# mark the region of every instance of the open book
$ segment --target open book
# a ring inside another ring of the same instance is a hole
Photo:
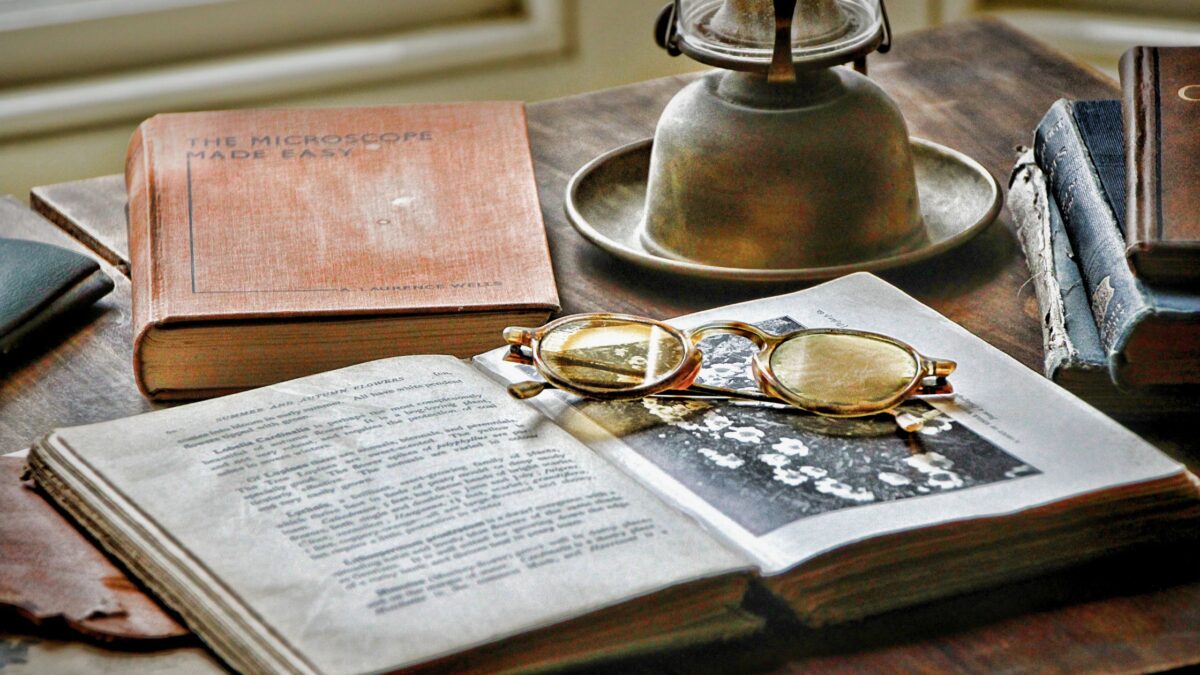
[[[113,422],[57,430],[33,448],[28,458],[36,480],[188,623],[229,665],[247,671],[366,673],[425,664],[492,670],[547,667],[744,634],[762,625],[740,602],[749,584],[761,584],[812,624],[842,621],[1057,568],[1157,537],[1197,514],[1197,490],[1191,474],[1119,425],[875,276],[857,274],[797,293],[714,310],[677,320],[682,327],[720,318],[752,322],[776,333],[802,326],[846,326],[892,334],[922,351],[958,361],[955,399],[905,403],[928,421],[919,433],[902,433],[890,417],[837,420],[763,404],[661,399],[597,403],[550,391],[526,404],[507,397],[505,382],[530,378],[528,367],[503,361],[503,350],[480,355],[469,364],[448,356],[413,356],[372,362],[244,393]],[[725,335],[704,340],[706,382],[748,387],[749,343]]]

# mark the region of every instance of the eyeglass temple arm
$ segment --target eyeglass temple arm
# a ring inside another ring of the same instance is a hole
[[[647,397],[660,398],[701,399],[738,399],[769,403],[786,404],[786,402],[762,393],[729,389],[694,383],[686,389],[667,390],[653,394]],[[508,394],[514,398],[524,400],[537,395],[546,389],[555,388],[553,384],[548,382],[531,380],[511,384],[507,388]]]
[[[686,388],[669,390],[660,392],[654,396],[669,398],[713,398],[751,400],[761,402],[782,404],[787,405],[785,401],[761,392],[738,390],[694,382]]]
[[[576,357],[565,354],[559,354],[556,359],[563,365],[579,366],[610,373],[637,377],[646,375],[645,369],[628,367],[623,367],[618,364],[596,360]],[[504,358],[505,361],[527,365],[533,365],[533,358],[526,354],[519,345],[512,345]]]
[[[656,398],[712,400],[717,399],[741,399],[759,402],[787,404],[768,395],[694,384],[688,390],[669,390],[650,396]],[[928,419],[941,413],[936,408],[923,414],[918,414],[893,408],[879,413],[891,415],[898,427],[907,432],[912,433],[920,430]],[[552,384],[534,381],[528,381],[511,384],[506,390],[514,398],[523,400],[537,395],[547,388],[553,388]],[[811,414],[793,406],[793,410]]]
[[[523,400],[531,398],[539,394],[547,388],[553,388],[553,385],[546,382],[529,380],[531,381],[516,382],[509,385],[506,389],[509,395],[514,399]]]

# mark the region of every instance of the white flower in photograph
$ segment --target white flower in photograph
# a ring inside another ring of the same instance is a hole
[[[809,480],[808,476],[794,469],[790,469],[782,467],[775,467],[774,472],[773,479],[790,486],[797,486],[803,484]]]
[[[930,451],[923,453],[912,455],[904,459],[904,462],[921,473],[927,474],[932,472],[951,469],[954,465],[954,462],[940,453]]]
[[[762,430],[752,427],[735,427],[724,434],[724,437],[744,443],[759,443],[765,434]]]
[[[710,410],[700,419],[698,423],[690,422],[683,422],[678,425],[681,429],[711,434],[714,439],[719,439],[719,432],[724,429],[732,426],[733,421],[727,417],[715,411]]]
[[[865,489],[852,487],[831,477],[817,479],[814,483],[814,486],[817,491],[822,493],[829,494],[848,500],[862,503],[874,501],[876,495]]]
[[[880,481],[893,486],[901,486],[910,484],[911,480],[904,475],[892,472],[880,472],[877,477]]]
[[[953,461],[936,452],[928,452],[909,457],[904,460],[907,464],[925,475],[925,483],[930,487],[945,490],[957,488],[964,485],[964,481],[960,475],[950,470],[954,465]]]
[[[744,463],[743,459],[733,454],[723,454],[715,450],[708,448],[701,448],[697,451],[707,459],[720,467],[732,469],[740,468]]]
[[[714,386],[725,386],[729,381],[745,374],[746,365],[739,363],[717,363],[705,368],[704,375],[704,382]]]
[[[930,436],[949,431],[954,427],[951,418],[940,416],[926,421],[919,432]]]
[[[709,411],[704,416],[702,420],[703,425],[708,429],[712,431],[718,431],[732,426],[733,420],[715,411]]]
[[[776,468],[785,466],[791,463],[790,459],[784,455],[771,453],[767,453],[758,455],[757,459],[761,462]]]
[[[781,437],[779,442],[771,446],[773,449],[785,455],[792,457],[800,457],[807,456],[811,450],[800,440],[786,437]]]

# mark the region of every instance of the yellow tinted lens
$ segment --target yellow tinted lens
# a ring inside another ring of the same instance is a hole
[[[550,331],[540,341],[539,352],[543,365],[560,379],[580,387],[615,391],[634,388],[660,381],[675,375],[686,355],[686,345],[676,336],[652,324],[616,319],[584,319],[565,324]]]
[[[908,351],[889,342],[868,336],[817,333],[798,336],[779,345],[772,355],[770,365],[778,383],[798,397],[821,405],[851,408],[879,408],[909,387],[917,373],[918,363]]]

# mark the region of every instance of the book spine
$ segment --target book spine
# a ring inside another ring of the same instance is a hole
[[[1122,106],[1125,129],[1127,205],[1126,212],[1126,253],[1135,266],[1141,254],[1145,252],[1149,242],[1157,237],[1156,211],[1153,207],[1158,168],[1153,151],[1154,143],[1148,142],[1157,136],[1157,126],[1155,116],[1154,66],[1155,54],[1151,48],[1136,47],[1124,53],[1118,63],[1123,90]]]
[[[1019,158],[1011,176],[1006,203],[1012,215],[1019,241],[1023,250],[1040,310],[1044,353],[1044,374],[1053,380],[1058,372],[1076,360],[1078,352],[1067,333],[1064,297],[1054,267],[1054,259],[1044,178],[1034,162],[1031,151],[1027,151]]]
[[[1050,192],[1058,204],[1065,228],[1075,250],[1102,346],[1109,362],[1113,378],[1119,384],[1128,385],[1124,364],[1119,355],[1141,321],[1154,310],[1143,289],[1126,262],[1124,240],[1115,214],[1092,162],[1069,102],[1061,99],[1054,104],[1038,126],[1035,135],[1035,159],[1045,173]]]
[[[1086,372],[1089,376],[1101,371],[1104,379],[1108,379],[1108,367],[1088,302],[1080,271],[1056,205],[1048,193],[1044,174],[1036,164],[1032,150],[1027,150],[1019,157],[1011,176],[1007,202],[1024,252],[1041,313],[1046,377],[1057,382],[1071,371]]]
[[[157,321],[154,275],[154,231],[157,226],[153,162],[150,132],[154,117],[138,126],[131,139],[127,152],[125,168],[125,179],[128,198],[128,239],[130,262],[133,344],[133,368],[136,384],[144,395],[150,396],[144,378],[143,347],[147,334]]]
[[[1200,178],[1200,136],[1194,133],[1200,118],[1200,50],[1193,48],[1134,47],[1123,55],[1120,62],[1126,142],[1126,182],[1128,194],[1126,241],[1126,254],[1139,276],[1154,284],[1193,285],[1200,277],[1200,198],[1195,187]]]

